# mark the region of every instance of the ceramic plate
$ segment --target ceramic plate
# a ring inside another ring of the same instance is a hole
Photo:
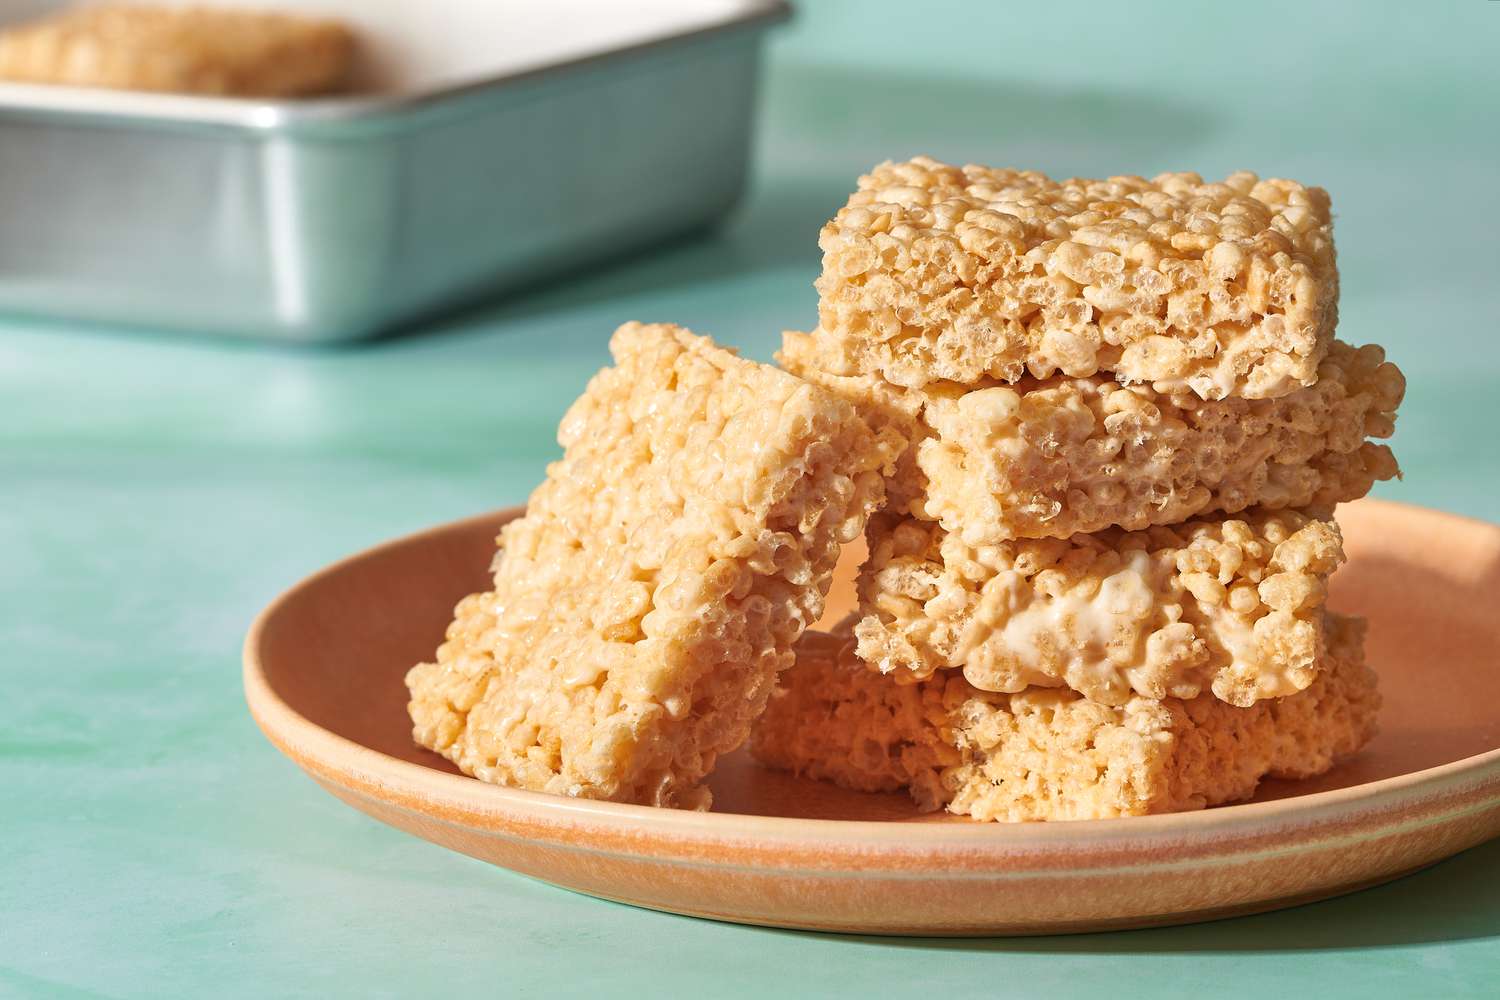
[[[463,520],[383,545],[316,573],[275,600],[256,620],[245,643],[244,678],[248,705],[269,740],[337,797],[384,822],[471,856],[580,892],[667,911],[765,925],[874,933],[929,934],[1051,933],[1184,922],[1275,908],[1351,891],[1411,872],[1500,834],[1500,527],[1410,507],[1365,500],[1340,510],[1351,561],[1335,577],[1332,606],[1371,618],[1368,653],[1386,692],[1381,734],[1362,754],[1315,782],[1268,782],[1253,802],[1193,813],[1117,820],[1005,825],[918,814],[905,796],[860,794],[762,769],[742,753],[724,760],[711,780],[716,810],[695,813],[577,800],[491,786],[459,774],[446,761],[411,744],[402,676],[410,665],[431,656],[458,598],[485,586],[496,530],[515,510]],[[848,554],[830,599],[829,621],[849,609],[854,554]]]

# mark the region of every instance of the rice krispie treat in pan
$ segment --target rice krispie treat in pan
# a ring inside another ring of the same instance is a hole
[[[1236,512],[1247,508],[1328,507],[1367,495],[1374,482],[1400,475],[1390,448],[1369,439],[1389,438],[1405,387],[1403,375],[1378,346],[1354,347],[1335,340],[1320,366],[1316,383],[1275,399],[1205,401],[1190,392],[1162,393],[1144,385],[1124,386],[1102,375],[966,387],[934,382],[921,389],[901,389],[877,375],[829,375],[835,345],[823,330],[786,334],[778,358],[784,367],[853,400],[873,423],[891,427],[913,442],[888,486],[890,509],[939,522],[974,546],[1017,538],[1064,537],[1114,526],[1136,529],[1179,522],[1206,512]]]
[[[1313,383],[1336,324],[1338,289],[1327,192],[1286,180],[1261,180],[1246,171],[1209,184],[1193,173],[1055,181],[1039,173],[946,164],[921,157],[875,167],[821,234],[820,325],[842,339],[841,374],[878,373],[894,384],[918,388],[938,379],[970,384],[989,377],[1013,383],[1024,376],[1112,374],[1118,382],[1150,384],[1160,392],[1190,391],[1205,399],[1277,397]]]
[[[766,764],[861,791],[892,791],[906,787],[921,807],[998,821],[1092,819],[1183,811],[1250,798],[1264,777],[1299,779],[1319,775],[1366,744],[1373,735],[1380,701],[1374,674],[1363,660],[1363,620],[1328,614],[1328,642],[1318,680],[1302,693],[1240,709],[1207,695],[1187,700],[1134,698],[1119,706],[1100,705],[1066,689],[1035,688],[1009,695],[978,690],[953,671],[916,683],[902,683],[866,669],[847,638],[810,632],[799,642],[796,666],[784,674],[752,736],[752,752]]]
[[[552,793],[665,806],[706,808],[710,793],[699,784],[718,756],[742,744],[802,630],[819,618],[841,544],[856,538],[882,495],[882,468],[892,456],[889,442],[871,433],[849,403],[784,372],[743,359],[675,326],[626,324],[611,339],[615,366],[599,372],[563,419],[558,437],[566,452],[531,498],[525,516],[507,525],[501,534],[492,590],[463,599],[434,662],[415,666],[407,676],[415,740],[482,780]]]
[[[917,679],[959,670],[979,690],[1014,693],[1031,686],[1066,686],[1103,705],[1123,705],[1136,696],[1192,698],[1205,693],[1238,707],[1300,691],[1313,684],[1324,661],[1323,610],[1327,578],[1344,559],[1339,531],[1330,517],[1299,511],[1256,511],[1235,518],[1210,518],[1139,532],[1112,530],[1064,539],[1020,540],[975,548],[935,524],[882,513],[872,520],[867,533],[870,555],[859,576],[860,618],[854,628],[859,654],[875,671]]]
[[[176,7],[123,3],[80,6],[0,33],[0,80],[207,95],[278,98],[315,95],[337,89],[349,73],[354,53],[354,36],[339,22],[278,13],[204,7]]]

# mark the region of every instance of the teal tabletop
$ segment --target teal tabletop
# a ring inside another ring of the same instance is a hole
[[[524,499],[558,449],[553,434],[562,411],[604,361],[610,331],[626,319],[677,321],[768,360],[782,331],[814,322],[817,231],[864,168],[917,153],[1073,175],[1250,169],[1326,186],[1333,196],[1342,279],[1341,336],[1385,345],[1411,382],[1394,442],[1406,479],[1378,486],[1378,495],[1500,521],[1500,440],[1492,411],[1500,381],[1494,298],[1500,286],[1500,3],[1090,3],[860,2],[807,2],[769,47],[751,193],[722,228],[361,347],[303,350],[16,320],[0,320],[0,887],[0,995],[30,997],[255,995],[775,996],[928,994],[934,996],[1500,996],[1500,841],[1377,889],[1283,912],[1179,928],[1053,938],[906,941],[753,929],[651,912],[569,894],[382,827],[324,793],[261,738],[240,697],[239,647],[250,619],[277,591],[326,562],[394,535]]]

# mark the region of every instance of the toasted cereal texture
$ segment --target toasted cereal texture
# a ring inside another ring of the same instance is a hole
[[[856,406],[868,426],[896,442],[896,456],[888,472],[886,509],[906,513],[918,495],[924,480],[916,464],[917,445],[928,432],[921,421],[925,400],[923,393],[895,386],[877,375],[841,375],[834,372],[836,362],[830,355],[831,339],[819,329],[809,333],[784,330],[782,347],[774,357],[782,368],[847,400]]]
[[[798,644],[796,665],[784,674],[752,736],[752,753],[768,765],[866,792],[908,789],[923,810],[944,809],[981,820],[1022,821],[1108,818],[1190,810],[1252,797],[1262,777],[1305,778],[1320,774],[1365,745],[1373,735],[1380,701],[1374,673],[1363,663],[1363,620],[1330,614],[1325,628],[1329,639],[1318,681],[1299,694],[1238,708],[1206,695],[1190,700],[1133,698],[1122,706],[1104,706],[1065,689],[1034,688],[1012,695],[981,691],[953,672],[910,685],[865,669],[847,638],[810,632]]]
[[[36,83],[242,97],[296,97],[325,93],[338,89],[350,71],[355,47],[353,33],[341,22],[277,13],[203,7],[174,7],[124,3],[81,6],[0,33],[0,79]]]
[[[1236,518],[1215,517],[1139,532],[1112,530],[1065,539],[1020,540],[973,548],[933,523],[883,514],[871,520],[867,533],[870,555],[858,578],[861,618],[854,628],[860,656],[877,671],[921,678],[956,668],[979,690],[1014,693],[1031,686],[1066,686],[1101,704],[1123,705],[1135,696],[1193,698],[1206,691],[1237,707],[1309,688],[1323,661],[1322,613],[1328,577],[1344,558],[1338,527],[1327,514],[1256,510]]]
[[[1019,538],[1064,537],[1114,526],[1135,530],[1217,511],[1233,513],[1249,508],[1328,507],[1364,496],[1375,482],[1401,474],[1389,447],[1369,440],[1390,437],[1406,384],[1400,371],[1375,344],[1357,348],[1336,340],[1320,366],[1317,383],[1275,399],[1206,401],[1189,392],[1160,393],[1144,385],[1124,387],[1106,377],[1064,378],[965,387],[935,382],[919,390],[901,389],[872,374],[844,376],[829,373],[830,337],[820,329],[810,334],[786,333],[778,358],[784,367],[852,400],[873,424],[891,427],[911,442],[888,485],[890,509],[937,522],[975,546]]]
[[[919,388],[938,379],[971,384],[988,377],[1014,383],[1024,375],[1083,377],[1106,371],[1125,383],[1144,382],[1164,393],[1190,391],[1205,399],[1277,397],[1313,382],[1336,325],[1338,289],[1329,199],[1324,190],[1241,172],[1212,184],[1191,173],[1054,181],[1040,173],[945,164],[921,156],[907,163],[883,163],[858,181],[858,190],[821,232],[820,325],[841,339],[839,374],[878,373],[899,386]]]
[[[710,793],[699,784],[719,755],[741,745],[803,628],[819,618],[840,546],[857,537],[882,494],[880,469],[888,452],[846,402],[781,371],[745,360],[675,326],[627,324],[610,341],[616,365],[597,374],[563,419],[558,437],[566,452],[531,498],[525,516],[505,526],[491,590],[462,600],[434,663],[418,664],[407,676],[415,740],[482,780],[552,793],[665,806],[707,808]]]

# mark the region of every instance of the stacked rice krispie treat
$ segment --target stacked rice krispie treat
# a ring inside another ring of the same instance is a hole
[[[808,634],[755,730],[752,748],[764,762],[864,790],[908,788],[922,805],[994,820],[1093,818],[1180,810],[1250,797],[1261,778],[1314,776],[1370,739],[1380,698],[1362,652],[1363,623],[1324,610],[1327,579],[1345,558],[1332,510],[1399,472],[1387,446],[1405,381],[1379,348],[1335,340],[1338,288],[1328,195],[1320,189],[1239,172],[1216,184],[1188,174],[1055,182],[1040,174],[919,160],[877,167],[823,231],[818,328],[785,336],[781,365],[853,404],[875,431],[905,445],[887,471],[887,504],[866,529],[869,557],[859,576],[860,610],[832,636]]]
[[[812,332],[786,334],[778,371],[670,325],[625,324],[610,342],[615,364],[594,377],[558,429],[564,455],[500,538],[491,588],[461,601],[436,655],[407,674],[414,739],[480,779],[537,791],[662,806],[706,808],[715,760],[747,740],[763,762],[863,790],[909,789],[920,805],[993,821],[1093,818],[1182,810],[1250,797],[1262,778],[1315,776],[1371,737],[1380,700],[1362,652],[1363,622],[1325,610],[1326,583],[1345,558],[1333,509],[1399,472],[1387,446],[1404,381],[1379,348],[1334,340],[1338,293],[1328,198],[1321,190],[1241,173],[1212,185],[1191,174],[1054,182],[1039,174],[916,161],[879,166],[823,231],[820,321]],[[804,631],[821,616],[840,548],[863,535],[869,555],[858,577],[859,610],[832,634]]]
[[[414,739],[480,780],[553,794],[682,808],[707,808],[712,796],[703,783],[719,756],[742,745],[805,628],[819,619],[841,547],[859,537],[868,516],[883,500],[883,477],[900,445],[890,433],[873,434],[849,402],[776,368],[745,360],[677,326],[627,323],[610,340],[615,365],[599,372],[563,418],[557,437],[566,451],[531,497],[524,515],[503,528],[489,589],[461,600],[433,661],[417,665],[407,674]]]

